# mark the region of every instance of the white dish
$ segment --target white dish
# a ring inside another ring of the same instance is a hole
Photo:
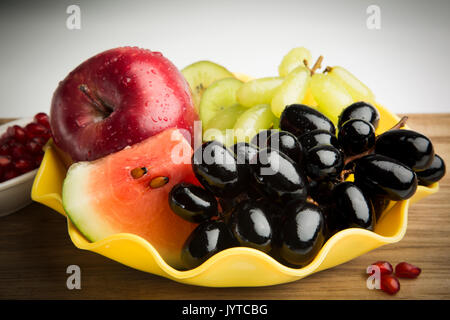
[[[35,176],[38,170],[36,169],[11,179],[0,183],[0,217],[10,214],[17,211],[31,203],[31,190]],[[7,128],[13,125],[17,125],[24,126],[33,121],[33,118],[23,118],[14,121],[8,122],[0,126],[0,135],[6,132]]]

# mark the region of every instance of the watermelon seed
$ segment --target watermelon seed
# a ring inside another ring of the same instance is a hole
[[[155,178],[150,181],[150,187],[153,189],[159,188],[163,186],[169,182],[169,178],[164,176],[160,176]]]
[[[134,179],[138,179],[147,174],[148,170],[146,167],[138,167],[132,170],[131,169],[131,174]]]

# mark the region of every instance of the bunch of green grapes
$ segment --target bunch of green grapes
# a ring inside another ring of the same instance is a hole
[[[210,61],[200,61],[186,67],[182,72],[191,88],[195,106],[203,126],[203,141],[218,140],[226,145],[231,145],[238,142],[249,142],[256,134],[262,130],[278,128],[279,118],[286,106],[294,104],[303,104],[317,109],[337,124],[339,115],[344,108],[359,100],[375,104],[375,98],[371,90],[348,71],[341,66],[327,67],[320,73],[322,55],[312,66],[312,57],[310,51],[303,47],[298,47],[289,51],[283,58],[278,68],[278,76],[261,78],[244,81],[222,66]]]

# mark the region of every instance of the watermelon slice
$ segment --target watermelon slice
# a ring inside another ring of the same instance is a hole
[[[196,225],[184,220],[171,211],[168,202],[168,194],[174,185],[181,182],[199,184],[194,175],[191,164],[191,158],[193,151],[189,143],[177,129],[173,128],[164,131],[137,144],[92,162],[78,162],[71,166],[64,181],[62,196],[64,208],[69,218],[82,234],[89,240],[95,242],[113,234],[122,233],[130,233],[135,234],[149,241],[155,248],[167,263],[175,267],[181,266],[180,254],[184,242]],[[148,172],[139,178],[133,177],[131,173],[132,169],[146,167]],[[158,177],[167,177],[168,181],[165,185],[155,188],[150,186],[151,181],[166,181],[166,179],[153,180]]]

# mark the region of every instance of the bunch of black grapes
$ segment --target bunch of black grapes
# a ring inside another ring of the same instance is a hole
[[[184,219],[199,224],[187,240],[182,251],[182,258],[187,268],[194,268],[218,252],[236,246],[251,247],[265,252],[286,265],[293,267],[302,267],[311,262],[329,237],[341,230],[348,228],[361,228],[373,230],[377,220],[391,201],[405,200],[414,195],[418,184],[429,185],[440,180],[445,173],[445,165],[441,157],[435,154],[431,140],[419,133],[409,130],[394,128],[378,136],[374,135],[380,119],[379,111],[367,102],[357,102],[344,109],[339,118],[337,136],[335,126],[325,115],[306,105],[294,104],[286,107],[280,118],[280,130],[272,129],[259,132],[249,143],[238,143],[228,148],[218,141],[208,141],[194,152],[192,162],[194,173],[202,186],[184,183],[175,186],[169,196],[169,203],[173,211]],[[351,173],[354,177],[353,182],[345,180]]]

